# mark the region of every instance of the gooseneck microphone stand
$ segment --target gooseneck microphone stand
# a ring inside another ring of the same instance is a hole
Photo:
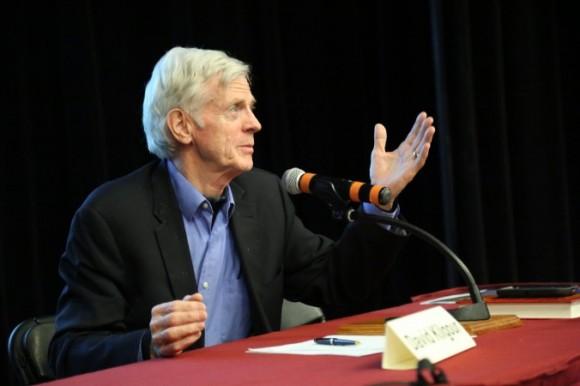
[[[467,267],[457,255],[443,243],[431,234],[416,226],[406,222],[397,219],[366,214],[350,209],[347,216],[348,220],[352,222],[356,221],[386,224],[403,229],[435,247],[439,252],[452,261],[458,269],[468,286],[470,297],[473,303],[453,310],[448,310],[457,321],[463,321],[488,320],[490,316],[486,303],[482,299],[479,289],[472,275]]]
[[[392,218],[366,214],[356,210],[350,207],[350,202],[342,199],[332,183],[328,183],[323,192],[319,190],[318,194],[314,194],[324,200],[329,206],[335,219],[340,219],[355,223],[355,221],[395,226],[404,230],[433,246],[438,251],[453,262],[458,269],[468,286],[470,297],[473,303],[459,308],[448,311],[457,321],[467,321],[486,320],[490,318],[488,307],[481,297],[480,291],[471,273],[467,267],[457,255],[441,241],[426,231],[416,226],[404,221]]]

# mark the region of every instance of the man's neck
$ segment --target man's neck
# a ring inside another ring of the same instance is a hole
[[[199,167],[195,160],[184,157],[177,157],[171,160],[181,173],[201,194],[207,198],[216,200],[222,197],[224,191],[227,185],[237,176],[230,172],[224,171],[214,171],[207,167]]]

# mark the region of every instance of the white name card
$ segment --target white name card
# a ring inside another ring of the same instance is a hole
[[[385,339],[386,343],[382,361],[382,369],[415,369],[419,360],[426,358],[435,363],[475,346],[475,342],[459,322],[452,317],[447,311],[440,306],[431,308],[386,322],[385,327]]]

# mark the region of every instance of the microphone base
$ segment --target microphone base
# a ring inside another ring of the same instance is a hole
[[[490,314],[486,303],[482,302],[478,302],[448,311],[457,321],[471,321],[486,320],[490,319]]]

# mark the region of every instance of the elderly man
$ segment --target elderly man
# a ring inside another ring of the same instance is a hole
[[[145,92],[143,108],[143,123],[149,150],[160,158],[128,175],[102,185],[90,195],[75,214],[60,267],[65,286],[59,300],[55,335],[50,348],[50,362],[57,376],[65,376],[157,357],[172,357],[190,349],[217,344],[278,329],[283,297],[322,306],[364,302],[380,283],[405,238],[373,224],[351,224],[338,242],[310,232],[295,215],[291,201],[275,175],[253,168],[254,136],[263,128],[254,114],[255,100],[249,85],[249,66],[219,51],[176,47],[167,52],[156,65]],[[390,187],[392,199],[380,209],[369,204],[365,209],[396,217],[399,209],[392,202],[425,164],[435,130],[432,118],[421,112],[405,140],[394,152],[386,152],[386,128],[376,124],[370,170],[371,183]]]

